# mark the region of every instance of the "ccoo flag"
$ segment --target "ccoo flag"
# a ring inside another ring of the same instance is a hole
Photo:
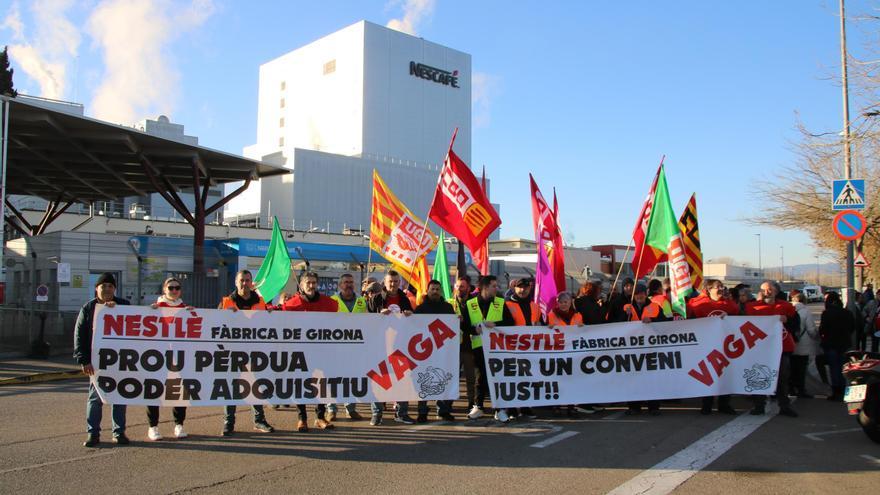
[[[703,277],[703,265],[697,216],[696,196],[695,192],[690,199],[682,215],[679,220],[679,225],[684,241],[686,257],[690,270],[690,275],[692,287],[697,291],[702,287]]]
[[[417,288],[420,295],[426,292],[429,276],[425,255],[432,250],[437,242],[437,237],[427,228],[425,223],[417,217],[398,199],[374,169],[373,177],[372,216],[370,234],[370,247],[390,262],[406,281]]]
[[[473,254],[483,248],[490,234],[501,225],[501,220],[470,168],[454,153],[452,146],[455,138],[454,134],[441,172],[428,215],[432,221],[464,243]]]
[[[645,247],[654,249],[668,257],[672,309],[682,317],[686,317],[685,298],[692,290],[690,275],[685,250],[684,242],[672,208],[667,186],[664,168],[661,164],[653,205],[645,233]]]
[[[533,223],[538,253],[536,273],[535,300],[541,307],[544,314],[552,308],[552,303],[559,292],[556,291],[565,289],[564,261],[562,249],[561,234],[558,223],[558,206],[555,200],[553,210],[543,197],[532,175],[530,173],[530,183],[532,202]]]
[[[633,258],[635,279],[638,280],[654,269],[657,264],[666,260],[665,253],[649,246],[645,242],[645,238],[649,221],[655,200],[657,184],[663,162],[661,158],[661,163],[653,181],[647,197],[644,202],[637,221],[633,234],[633,244],[635,248]]]
[[[267,253],[259,270],[254,280],[255,287],[263,299],[268,302],[275,298],[288,282],[291,270],[291,260],[277,218],[275,216],[272,236]]]
[[[439,237],[434,266],[433,271],[433,279],[440,282],[444,299],[448,299],[452,297],[452,293],[449,280],[449,274],[447,256],[445,245],[444,233],[441,230]]]

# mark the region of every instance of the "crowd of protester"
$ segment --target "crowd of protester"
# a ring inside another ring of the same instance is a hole
[[[352,274],[344,274],[338,280],[338,293],[331,296],[318,292],[318,274],[309,272],[300,276],[297,294],[281,293],[275,306],[266,302],[254,289],[252,273],[244,269],[236,274],[234,291],[222,299],[218,308],[231,311],[248,310],[399,314],[456,314],[460,320],[460,365],[465,384],[466,419],[475,420],[485,416],[489,389],[482,343],[482,329],[490,327],[547,325],[554,328],[630,321],[659,322],[673,319],[668,280],[651,279],[647,284],[626,279],[606,291],[602,281],[587,280],[574,295],[565,291],[557,295],[554,307],[544,316],[533,298],[534,280],[529,278],[512,279],[502,295],[496,276],[481,276],[475,284],[466,274],[455,279],[452,298],[444,299],[439,281],[431,280],[426,293],[419,301],[412,292],[401,289],[401,275],[392,269],[381,278],[364,277],[358,295]],[[876,352],[880,336],[879,309],[871,285],[845,308],[839,294],[832,292],[825,293],[825,309],[817,326],[803,294],[795,290],[786,296],[775,282],[763,281],[754,297],[750,286],[743,283],[728,289],[720,280],[706,279],[702,291],[687,298],[687,318],[724,317],[730,315],[777,315],[783,323],[783,347],[775,396],[781,416],[798,417],[791,405],[791,397],[810,399],[808,377],[813,368],[818,378],[832,388],[827,400],[841,401],[845,385],[841,374],[843,354],[850,349],[870,349]],[[93,375],[91,348],[92,320],[97,303],[111,307],[130,303],[116,296],[116,280],[108,272],[97,279],[95,298],[83,305],[76,324],[74,357],[86,375]],[[385,411],[393,410],[393,421],[404,425],[429,422],[429,402],[419,401],[413,419],[408,402],[370,404],[370,425],[382,425]],[[100,443],[102,402],[92,381],[88,391],[86,448]],[[163,282],[162,293],[151,307],[185,307],[180,280],[172,277]],[[339,410],[338,404],[316,404],[313,427],[320,430],[333,430]],[[126,445],[126,405],[111,405],[113,442]],[[702,398],[700,413],[737,414],[728,396]],[[571,417],[603,410],[598,404],[575,404],[548,408],[551,414],[565,414]],[[537,416],[531,408],[493,409],[493,419],[504,424],[518,417],[533,418]],[[162,440],[159,430],[159,406],[146,407],[148,423],[147,440]],[[640,414],[644,408],[652,415],[661,415],[661,401],[628,402],[626,414]],[[274,432],[262,405],[253,405],[253,429],[262,432]],[[225,406],[221,436],[232,436],[235,432],[236,406]],[[175,438],[185,438],[186,407],[172,408]],[[440,400],[435,403],[437,421],[455,421],[452,401]],[[307,406],[297,404],[298,413],[294,431],[309,432]],[[754,395],[750,414],[765,415],[767,396]],[[355,421],[364,419],[354,403],[342,405],[348,419]]]

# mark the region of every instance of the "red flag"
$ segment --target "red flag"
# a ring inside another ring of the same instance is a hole
[[[558,205],[555,188],[554,186],[553,197],[553,212],[555,231],[553,242],[554,249],[552,253],[551,264],[557,289],[561,291],[567,287],[564,260],[564,248],[563,239],[559,222],[558,211]]]
[[[488,237],[480,249],[473,253],[474,260],[477,268],[481,275],[489,275]],[[481,181],[481,188],[484,195],[488,197],[486,184],[485,171],[485,167],[483,166]]]
[[[438,185],[428,215],[436,224],[463,242],[472,253],[476,253],[486,242],[490,234],[501,225],[501,219],[491,204],[473,173],[468,167],[454,152],[451,144],[442,170],[438,180]]]
[[[661,158],[661,163],[653,181],[650,190],[639,215],[633,234],[633,244],[635,247],[632,265],[636,280],[643,278],[646,274],[653,270],[655,266],[659,263],[667,260],[667,254],[651,246],[645,245],[646,234],[655,198],[656,189],[663,161]]]

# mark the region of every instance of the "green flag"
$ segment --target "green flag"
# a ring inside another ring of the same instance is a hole
[[[433,279],[438,280],[441,284],[444,299],[448,299],[452,297],[452,293],[449,281],[447,258],[444,239],[444,232],[441,230],[438,241],[438,245],[435,258],[435,262],[433,272]]]
[[[271,241],[265,258],[254,280],[255,287],[266,302],[270,301],[275,298],[288,282],[291,270],[291,260],[277,218],[275,216]]]
[[[672,208],[665,175],[665,167],[661,167],[653,205],[646,231],[645,244],[653,247],[668,254],[668,260],[671,295],[671,303],[673,311],[682,317],[686,317],[685,298],[691,293],[692,289],[689,268],[686,257],[685,248],[679,227],[677,218]]]

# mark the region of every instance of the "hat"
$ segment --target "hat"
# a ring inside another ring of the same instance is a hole
[[[95,287],[97,287],[105,283],[110,283],[115,287],[117,286],[115,278],[113,274],[109,272],[106,272],[101,274],[98,278],[96,282]]]
[[[529,277],[526,277],[522,278],[518,278],[513,280],[512,283],[512,287],[526,287],[530,286],[533,282],[533,279]]]
[[[646,286],[642,283],[639,283],[634,286],[633,294],[647,293],[647,289]]]

